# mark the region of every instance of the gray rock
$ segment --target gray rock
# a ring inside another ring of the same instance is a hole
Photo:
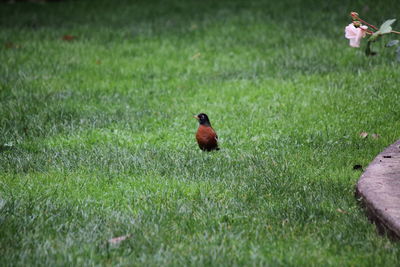
[[[399,140],[387,148],[376,157],[370,164],[360,178],[356,187],[356,193],[365,207],[369,216],[377,225],[379,230],[384,232],[391,236],[391,237],[400,238],[400,140]]]

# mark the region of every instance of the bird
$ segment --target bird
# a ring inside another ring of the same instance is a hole
[[[196,139],[199,146],[201,150],[206,151],[219,150],[218,143],[218,136],[214,129],[212,127],[210,121],[208,117],[205,113],[201,113],[193,117],[198,120],[199,124],[198,131],[197,129],[196,135]]]

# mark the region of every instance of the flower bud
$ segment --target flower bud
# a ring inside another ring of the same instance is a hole
[[[361,26],[361,22],[359,21],[353,21],[353,25],[357,28]]]
[[[353,19],[358,19],[359,14],[356,12],[351,12],[350,15]]]

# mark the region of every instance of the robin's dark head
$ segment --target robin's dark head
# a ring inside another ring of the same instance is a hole
[[[211,126],[211,124],[208,117],[205,113],[201,113],[196,116],[194,116],[199,122],[202,125]]]

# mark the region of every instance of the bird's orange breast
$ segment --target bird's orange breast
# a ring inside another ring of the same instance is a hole
[[[217,149],[218,147],[217,135],[213,128],[209,126],[201,125],[200,125],[196,134],[196,138],[199,146],[202,150],[210,150]]]

